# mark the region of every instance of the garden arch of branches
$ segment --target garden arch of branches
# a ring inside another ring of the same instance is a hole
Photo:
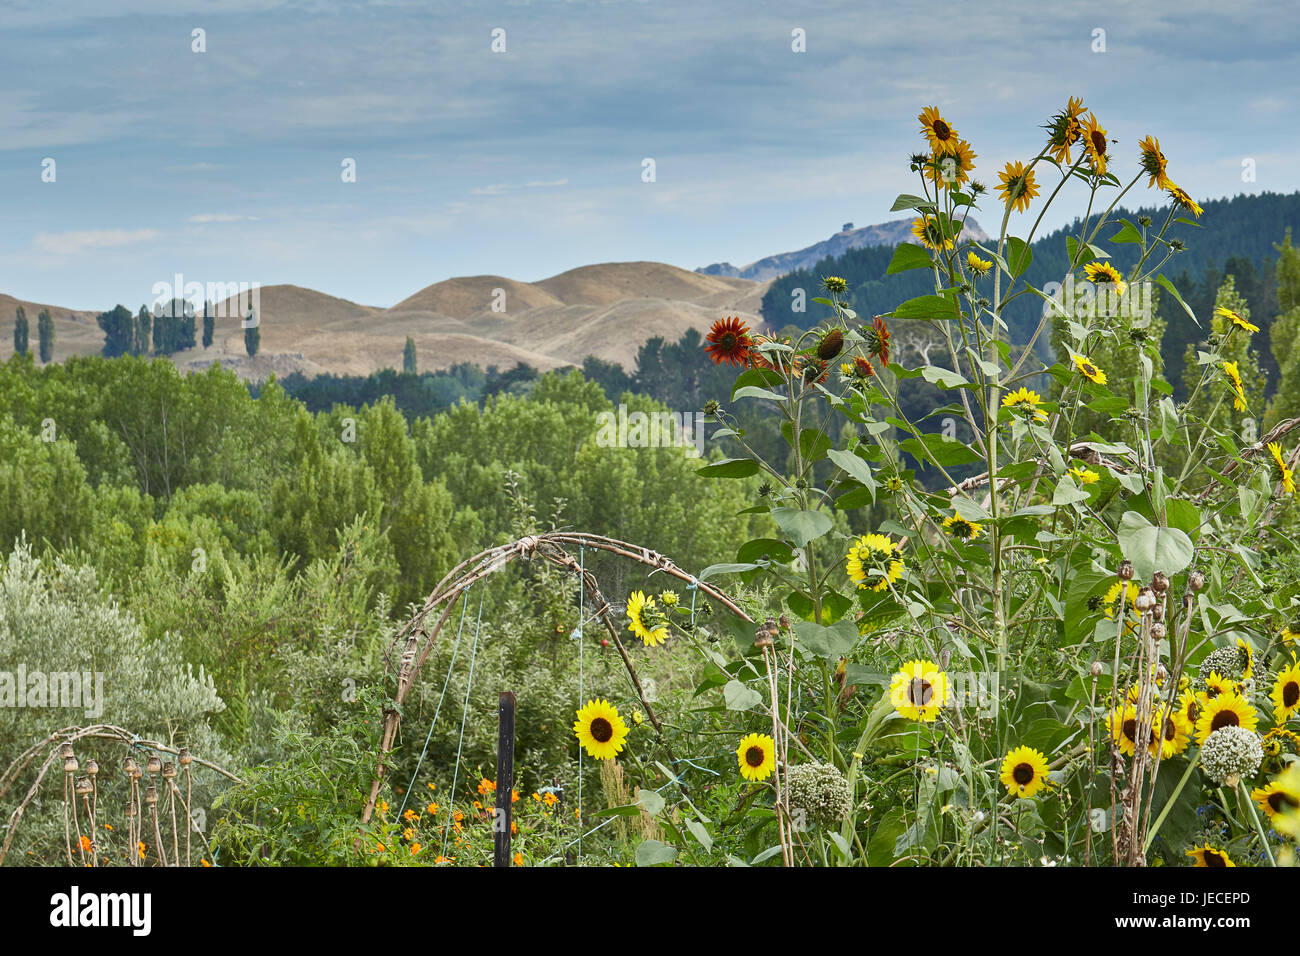
[[[700,594],[712,599],[742,621],[753,624],[753,619],[724,593],[683,570],[654,550],[603,536],[578,532],[549,532],[525,537],[484,551],[463,562],[447,574],[429,596],[421,609],[396,632],[392,647],[401,646],[395,693],[383,711],[376,769],[361,821],[366,824],[374,813],[383,782],[387,760],[392,751],[400,725],[402,707],[449,616],[471,586],[515,561],[545,560],[578,577],[587,599],[621,658],[648,720],[662,737],[663,728],[635,670],[620,635],[620,629],[613,617],[613,608],[603,594],[593,573],[571,555],[570,550],[588,548],[627,558],[697,588]],[[671,762],[676,763],[676,758],[666,740],[663,745]]]

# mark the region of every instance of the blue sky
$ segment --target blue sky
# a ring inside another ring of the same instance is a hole
[[[1286,4],[1235,3],[947,4],[696,2],[363,2],[0,0],[0,293],[77,308],[137,307],[178,271],[189,280],[298,284],[372,305],[389,306],[429,283],[455,275],[493,273],[530,281],[593,262],[646,259],[692,268],[723,259],[738,265],[825,238],[847,220],[861,225],[887,220],[894,195],[916,190],[905,161],[921,144],[915,115],[935,103],[977,151],[976,178],[992,184],[1005,161],[1031,158],[1041,145],[1041,125],[1073,93],[1095,110],[1118,144],[1111,155],[1122,177],[1136,172],[1136,141],[1150,131],[1159,137],[1173,177],[1198,199],[1300,188],[1300,135],[1291,119],[1300,81],[1294,50],[1300,15]],[[1059,225],[1082,208],[1069,201],[1046,224]],[[357,182],[339,181],[343,159],[356,159]],[[491,52],[493,28],[505,29],[506,53]],[[56,182],[41,182],[42,159],[56,161]],[[795,27],[806,32],[807,53],[790,50]],[[195,28],[206,30],[206,53],[190,51]],[[645,157],[656,160],[656,182],[641,182]],[[981,222],[994,227],[1001,214],[986,200]],[[1242,159],[1255,160],[1256,181],[1242,182]],[[1105,31],[1106,52],[1092,51],[1097,29]]]

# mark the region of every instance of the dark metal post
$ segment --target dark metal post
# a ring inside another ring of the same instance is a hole
[[[493,820],[494,836],[494,867],[509,867],[511,863],[511,824],[515,735],[515,714],[516,698],[514,692],[500,692],[498,709],[499,727],[498,738],[495,811]]]

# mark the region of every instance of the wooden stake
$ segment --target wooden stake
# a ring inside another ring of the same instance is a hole
[[[515,718],[516,698],[514,692],[500,692],[498,712],[499,723],[497,759],[495,815],[493,820],[494,834],[494,867],[509,867],[511,863],[511,823],[515,737]]]

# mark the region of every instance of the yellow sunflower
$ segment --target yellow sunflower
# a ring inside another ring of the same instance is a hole
[[[1037,750],[1024,746],[1019,746],[1008,753],[1002,762],[1000,780],[1006,787],[1009,794],[1018,798],[1028,798],[1034,796],[1039,790],[1048,785],[1047,775],[1049,770],[1045,756]]]
[[[1199,218],[1203,211],[1202,207],[1192,199],[1188,193],[1175,183],[1167,181],[1166,189],[1175,203],[1193,214],[1194,218]]]
[[[615,707],[602,698],[590,701],[576,712],[577,720],[572,727],[580,743],[593,759],[612,759],[623,749],[628,733],[628,728]]]
[[[1164,716],[1163,723],[1163,731],[1159,734],[1162,759],[1169,759],[1182,753],[1189,746],[1193,732],[1193,726],[1180,709],[1174,709]],[[1154,745],[1150,750],[1154,756]],[[1160,723],[1158,718],[1156,724]]]
[[[765,734],[751,733],[742,739],[736,753],[741,774],[746,780],[762,781],[772,774],[775,768],[775,744],[773,738]]]
[[[1126,289],[1126,284],[1119,272],[1110,262],[1090,262],[1085,267],[1085,273],[1089,281],[1095,284],[1110,284],[1114,286],[1118,294],[1122,296]]]
[[[667,623],[657,623],[646,620],[655,607],[654,596],[648,596],[639,590],[630,595],[627,604],[628,630],[641,639],[646,646],[658,646],[664,643],[668,635]]]
[[[967,265],[974,275],[979,276],[986,275],[993,265],[992,261],[982,259],[973,251],[969,251],[967,257]]]
[[[892,584],[898,581],[904,569],[900,545],[887,536],[876,533],[869,533],[859,537],[849,549],[846,565],[848,576],[860,590],[884,591]],[[870,574],[874,569],[878,574]],[[868,583],[875,578],[875,583]]]
[[[1069,472],[1080,484],[1087,485],[1095,483],[1100,480],[1100,473],[1087,468],[1080,466],[1070,468]]]
[[[1194,866],[1199,867],[1220,868],[1237,866],[1231,860],[1226,852],[1212,847],[1208,843],[1198,847],[1194,847],[1185,854],[1196,859]]]
[[[1204,677],[1206,688],[1202,695],[1203,700],[1211,700],[1224,693],[1233,693],[1238,691],[1238,684],[1232,679],[1225,677],[1214,671]]]
[[[1148,188],[1157,187],[1164,188],[1168,180],[1166,173],[1166,158],[1160,149],[1159,140],[1150,134],[1139,142],[1140,157],[1143,170],[1149,175],[1149,181]]]
[[[1255,731],[1258,721],[1258,716],[1254,708],[1233,689],[1203,702],[1203,706],[1196,725],[1196,739],[1198,744],[1203,744],[1210,734],[1224,726],[1239,725],[1250,731]]]
[[[1001,183],[997,188],[1002,200],[1019,212],[1027,210],[1031,200],[1038,195],[1038,190],[1032,169],[1027,169],[1022,162],[1008,162],[1003,172],[998,173]]]
[[[1245,411],[1247,407],[1242,381],[1237,363],[1233,361],[1226,361],[1221,364],[1221,369],[1229,381],[1230,387],[1233,394],[1234,409],[1238,411]]]
[[[1045,421],[1048,417],[1046,411],[1040,407],[1043,399],[1037,392],[1021,387],[1015,391],[1009,392],[1003,398],[1001,406],[1015,412],[1020,412],[1038,421]]]
[[[1199,718],[1202,704],[1200,697],[1190,689],[1185,689],[1180,693],[1178,710],[1192,728],[1194,728]]]
[[[926,215],[913,221],[911,233],[927,248],[937,251],[941,249],[948,250],[953,248],[953,241],[944,235],[939,222],[935,217]]]
[[[1270,697],[1274,705],[1274,714],[1276,722],[1280,724],[1290,719],[1300,708],[1300,665],[1293,660],[1289,667],[1278,674]]]
[[[1107,159],[1106,154],[1108,147],[1107,131],[1100,127],[1095,113],[1090,113],[1086,126],[1082,132],[1082,137],[1086,155],[1097,175],[1104,175],[1107,170]]]
[[[937,154],[951,152],[955,147],[958,141],[957,131],[941,116],[937,106],[924,108],[918,117],[922,127],[921,133],[926,137],[932,151]]]
[[[1264,787],[1252,789],[1251,799],[1257,802],[1272,821],[1279,813],[1293,812],[1300,809],[1300,793],[1285,784],[1279,777]]]
[[[1284,493],[1294,495],[1296,491],[1294,472],[1287,464],[1282,452],[1280,443],[1270,442],[1267,447],[1272,461],[1274,477],[1275,482],[1280,483]],[[1290,637],[1295,637],[1294,632]],[[1290,640],[1284,636],[1284,640]]]
[[[1096,367],[1088,357],[1076,354],[1072,355],[1077,371],[1095,384],[1103,385],[1107,384],[1107,378],[1105,373]]]
[[[1225,319],[1234,326],[1247,332],[1252,333],[1260,331],[1259,327],[1251,323],[1236,312],[1223,307],[1216,307],[1213,314]]]
[[[1135,620],[1138,617],[1135,604],[1140,588],[1135,581],[1130,580],[1126,582],[1116,581],[1107,591],[1103,598],[1103,603],[1105,607],[1105,616],[1114,621],[1116,610],[1122,592],[1126,616]]]
[[[891,702],[898,713],[905,718],[926,722],[934,721],[949,699],[949,685],[947,675],[933,662],[921,659],[907,661],[891,680],[890,693]]]
[[[959,516],[949,516],[943,520],[942,525],[945,531],[951,536],[960,540],[969,541],[979,537],[982,531],[982,524],[970,521]]]
[[[1136,750],[1138,726],[1138,709],[1131,703],[1127,703],[1120,707],[1112,708],[1107,720],[1110,738],[1116,743],[1123,754],[1127,756],[1133,756]],[[1154,727],[1148,734],[1148,746],[1155,743]]]
[[[954,146],[945,152],[934,156],[927,165],[926,174],[937,187],[955,188],[959,185],[969,181],[969,174],[974,168],[974,159],[978,157],[973,152],[969,143],[964,140],[957,140]]]
[[[1052,121],[1047,128],[1049,132],[1049,140],[1048,151],[1058,164],[1070,165],[1070,150],[1073,144],[1078,141],[1081,133],[1080,117],[1086,111],[1081,98],[1070,97],[1064,110],[1052,117]]]

